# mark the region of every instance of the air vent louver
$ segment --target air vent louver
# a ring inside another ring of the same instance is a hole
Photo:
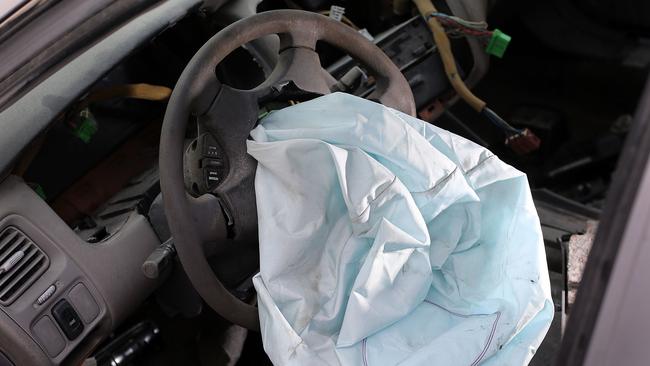
[[[14,227],[8,227],[0,233],[0,304],[5,306],[10,304],[28,288],[49,266],[49,259],[45,253],[21,231]]]

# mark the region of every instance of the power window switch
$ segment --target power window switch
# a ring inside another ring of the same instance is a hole
[[[52,315],[69,340],[74,340],[83,332],[84,326],[79,316],[67,300],[63,299],[58,302],[52,309]]]

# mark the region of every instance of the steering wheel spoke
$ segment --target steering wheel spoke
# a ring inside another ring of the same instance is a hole
[[[304,19],[296,19],[294,24],[285,32],[279,34],[280,40],[280,52],[285,49],[290,48],[307,48],[305,49],[315,50],[316,44],[320,38],[321,32],[320,24],[315,24],[311,21]]]
[[[198,197],[194,197],[187,195],[189,210],[193,225],[200,239],[204,243],[210,243],[217,242],[221,240],[226,240],[228,236],[228,219],[219,202],[218,198],[211,194],[205,194]]]
[[[258,119],[258,96],[261,92],[256,89],[250,90],[243,90],[234,88],[227,85],[221,85],[219,91],[204,114],[199,116],[199,122],[207,128],[214,134],[220,136],[224,143],[234,139],[233,145],[239,145],[243,138],[245,140]]]

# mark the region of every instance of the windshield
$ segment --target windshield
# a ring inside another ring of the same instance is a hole
[[[11,31],[11,27],[18,22],[21,18],[30,13],[36,8],[41,6],[47,3],[51,3],[51,1],[43,0],[2,0],[0,3],[0,39],[7,37]]]
[[[44,75],[58,67],[73,54],[86,45],[97,40],[156,1],[151,0],[0,0],[0,75],[0,110],[25,93]]]
[[[0,20],[3,20],[13,13],[18,8],[28,2],[26,1],[28,0],[4,0],[4,1],[0,3]]]

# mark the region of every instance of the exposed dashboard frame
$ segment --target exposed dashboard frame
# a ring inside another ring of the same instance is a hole
[[[202,0],[167,0],[143,13],[109,35],[69,62],[0,113],[0,145],[2,149],[0,156],[0,180],[7,175],[15,159],[27,145],[53,121],[55,117],[77,99],[92,85],[138,47],[175,23],[202,4]]]

